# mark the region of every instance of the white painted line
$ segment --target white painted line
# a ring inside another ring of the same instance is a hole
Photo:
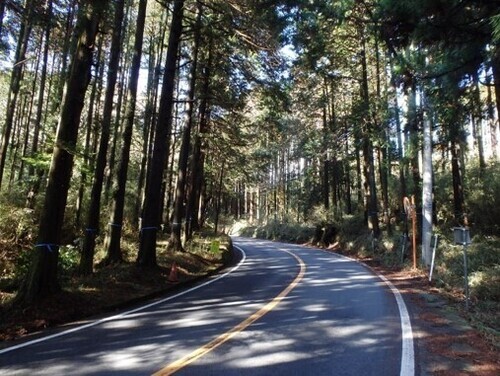
[[[246,260],[246,254],[240,247],[233,247],[238,249],[242,253],[242,258],[238,264],[225,273],[187,290],[143,306],[138,307],[132,310],[127,311],[120,314],[108,317],[83,325],[51,335],[26,342],[0,350],[0,355],[39,343],[63,336],[102,324],[103,323],[115,320],[126,316],[161,304],[187,294],[213,283],[227,276],[239,268]]]
[[[330,254],[334,254],[341,258],[347,259],[363,266],[368,269],[382,280],[390,289],[396,300],[398,308],[400,319],[402,335],[402,350],[401,361],[400,376],[415,376],[415,361],[414,350],[413,335],[410,317],[402,295],[396,287],[384,276],[378,273],[372,268],[360,261],[338,253],[315,248],[316,249]]]
[[[389,287],[395,297],[398,306],[401,324],[402,336],[402,352],[401,363],[400,376],[414,376],[415,372],[415,368],[414,349],[412,328],[409,314],[403,298],[401,294],[395,286],[383,275],[376,273]]]

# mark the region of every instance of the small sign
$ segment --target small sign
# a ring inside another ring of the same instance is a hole
[[[220,241],[216,240],[214,240],[213,242],[212,240],[210,251],[214,254],[219,252],[220,245]]]
[[[454,236],[454,240],[455,244],[460,245],[468,245],[471,243],[470,236],[470,232],[468,228],[462,227],[455,227],[453,228]]]

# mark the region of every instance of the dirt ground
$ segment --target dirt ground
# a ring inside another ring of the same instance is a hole
[[[416,375],[457,376],[465,375],[486,376],[500,376],[500,358],[497,346],[481,332],[471,326],[459,304],[442,295],[439,290],[431,286],[424,275],[417,271],[407,270],[389,270],[367,262],[370,267],[378,273],[384,275],[396,286],[403,296],[410,312],[413,332],[415,337],[416,367]],[[21,310],[7,309],[4,305],[0,308],[0,347],[8,345],[9,341],[37,331],[115,310],[161,294],[168,290],[178,288],[184,284],[191,283],[203,276],[191,274],[181,266],[175,270],[175,281],[169,281],[172,277],[172,268],[161,268],[144,273],[131,264],[126,264],[117,269],[111,268],[86,281],[79,280],[80,288],[70,291],[64,291],[40,305]],[[222,265],[215,263],[206,269],[206,273],[213,272]],[[4,301],[8,296],[0,296],[0,301]],[[80,287],[84,281],[85,288]]]
[[[389,270],[371,266],[374,270],[383,275],[400,291],[410,312],[417,360],[416,368],[416,374],[421,375],[452,376],[463,376],[467,375],[482,376],[500,376],[500,357],[495,339],[487,338],[485,334],[471,326],[462,303],[443,294],[429,283],[427,277],[420,273],[410,270]]]

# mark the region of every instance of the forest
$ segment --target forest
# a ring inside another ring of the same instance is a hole
[[[452,228],[470,229],[469,276],[472,310],[483,320],[485,312],[498,312],[500,297],[500,3],[488,0],[101,0],[2,0],[0,8],[0,297],[2,312],[37,305],[71,288],[81,287],[105,270],[92,289],[108,284],[126,266],[145,276],[163,267],[175,256],[178,263],[205,257],[214,242],[230,246],[228,235],[238,230],[245,235],[313,244],[364,257],[375,258],[388,267],[416,267],[428,273],[432,248],[437,249],[434,283],[452,295],[463,288],[462,248],[454,243]],[[495,313],[484,324],[498,332]]]

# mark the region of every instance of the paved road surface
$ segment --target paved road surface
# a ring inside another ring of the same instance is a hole
[[[234,243],[241,258],[234,268],[194,288],[153,302],[149,305],[80,326],[65,328],[14,347],[0,349],[0,375],[142,375],[175,373],[181,375],[398,375],[410,376],[414,374],[413,344],[410,324],[403,301],[397,292],[359,263],[328,252],[290,245],[234,237]]]

